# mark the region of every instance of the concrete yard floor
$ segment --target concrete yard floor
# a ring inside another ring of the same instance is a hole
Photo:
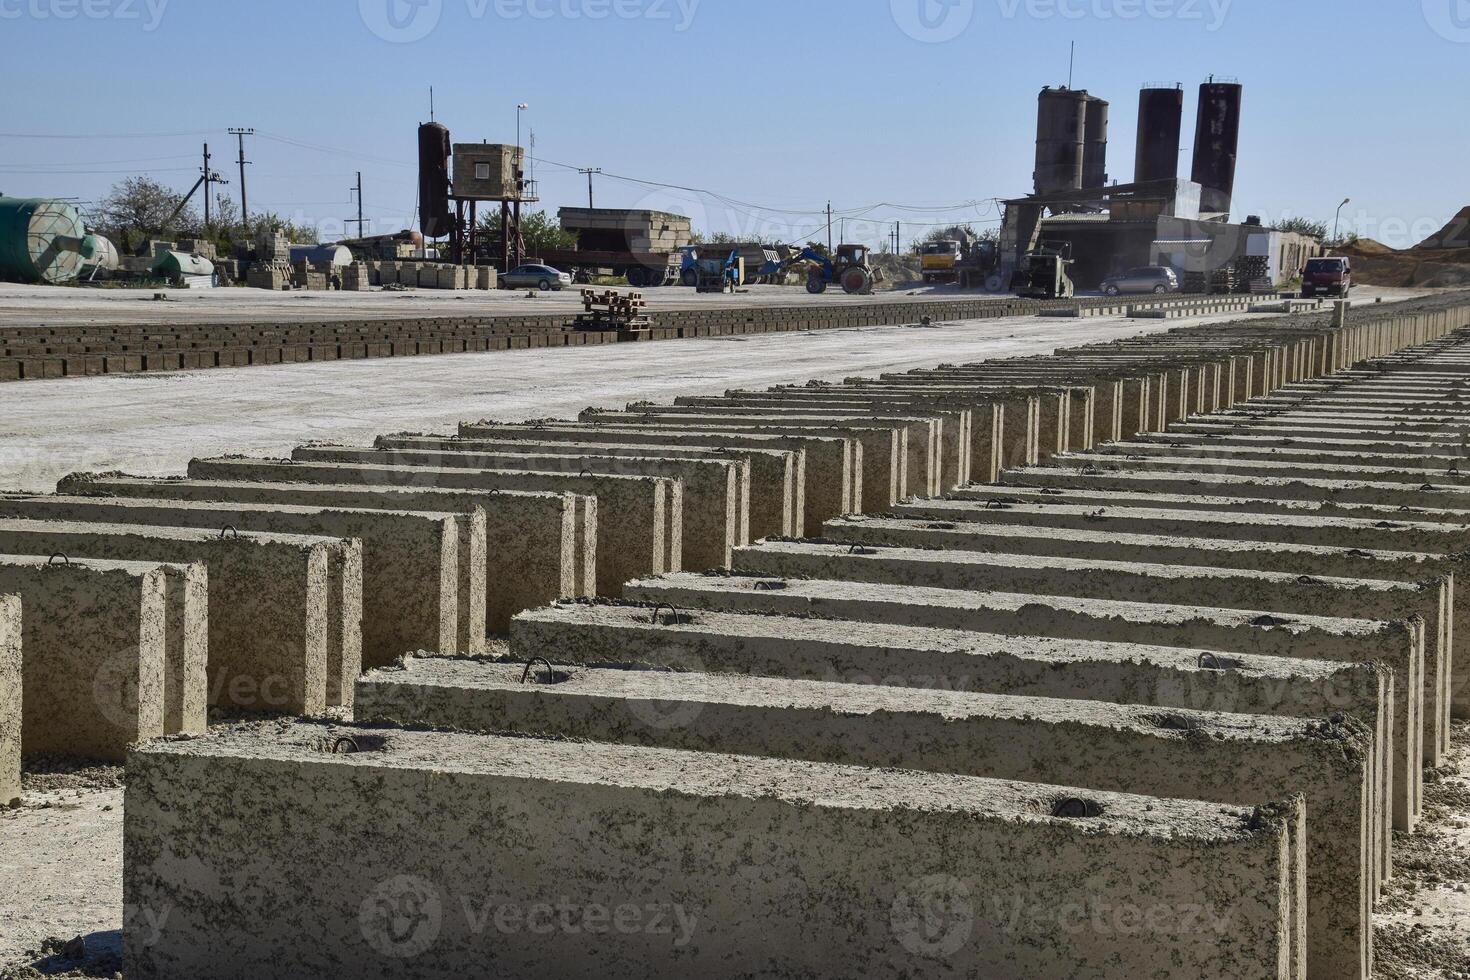
[[[172,289],[108,289],[0,284],[0,323],[11,326],[80,324],[242,322],[276,319],[300,321],[343,319],[559,314],[568,316],[582,312],[579,287],[527,297],[527,290],[467,291],[423,290],[344,292],[275,292],[242,288],[206,290]],[[653,311],[739,309],[787,305],[833,307],[955,299],[986,299],[987,294],[942,285],[878,292],[871,296],[848,296],[839,289],[813,296],[802,286],[753,285],[736,294],[701,294],[680,286],[642,291]],[[1370,287],[1359,287],[1352,296],[1355,304],[1409,299],[1435,291]],[[161,291],[170,301],[157,303],[152,296]]]
[[[308,440],[369,443],[376,435],[398,431],[452,432],[461,420],[572,417],[586,407],[622,408],[632,400],[667,400],[677,396],[878,373],[1004,356],[1048,353],[1055,348],[1158,331],[1194,321],[1018,317],[909,327],[880,327],[552,349],[346,361],[281,366],[18,382],[0,388],[0,490],[50,491],[64,474],[81,470],[122,470],[142,475],[182,474],[190,458],[234,453],[281,456]]]

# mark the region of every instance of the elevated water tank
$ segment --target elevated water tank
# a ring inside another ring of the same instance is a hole
[[[1107,161],[1109,114],[1109,103],[1102,99],[1089,96],[1086,103],[1083,165],[1083,189],[1094,189],[1107,186]]]
[[[1083,187],[1087,106],[1089,98],[1085,91],[1046,88],[1038,96],[1038,113],[1034,183],[1036,193],[1042,195],[1062,191],[1077,190]]]
[[[1228,214],[1231,207],[1236,171],[1241,118],[1243,87],[1234,81],[1218,81],[1213,78],[1200,86],[1199,104],[1193,162],[1192,179],[1202,187],[1201,212],[1207,214]]]
[[[1149,86],[1140,91],[1137,141],[1135,161],[1135,181],[1177,180],[1178,176],[1184,94],[1182,83],[1171,86]]]
[[[438,122],[420,125],[418,132],[420,229],[425,238],[439,238],[450,234],[452,227],[449,202],[450,170],[450,131]]]
[[[0,279],[26,283],[62,283],[77,279],[84,261],[95,257],[98,247],[97,239],[86,232],[83,220],[74,206],[65,201],[0,197]]]

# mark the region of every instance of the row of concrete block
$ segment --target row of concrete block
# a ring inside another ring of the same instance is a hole
[[[1422,812],[1422,773],[1444,729],[1441,691],[1454,659],[1454,570],[1409,538],[1348,537],[1378,521],[1294,523],[1296,511],[1223,507],[1218,535],[1189,508],[1164,532],[1008,521],[1032,491],[1044,516],[1067,489],[1026,482],[1032,473],[1081,472],[1066,454],[1103,455],[1110,440],[1249,415],[1273,391],[1318,398],[1345,368],[1413,346],[1413,366],[1451,357],[1434,342],[1470,322],[1470,308],[1429,304],[1391,318],[1196,327],[1032,358],[586,414],[575,423],[463,425],[457,437],[386,436],[373,448],[302,446],[291,461],[198,460],[181,486],[271,487],[277,503],[326,485],[477,493],[488,511],[515,479],[599,481],[595,591],[511,620],[510,663],[421,657],[365,676],[353,697],[356,725],[247,726],[137,752],[129,785],[129,910],[189,909],[161,933],[128,923],[128,967],[137,976],[184,976],[225,929],[239,976],[282,968],[302,977],[392,969],[402,976],[447,976],[492,958],[512,975],[913,975],[1366,977],[1371,970],[1371,907],[1392,870],[1392,830],[1410,830]],[[254,819],[238,788],[269,781],[273,821]],[[675,929],[615,928],[613,910],[640,909]],[[266,887],[293,895],[287,904],[238,901]],[[209,817],[228,804],[242,834]],[[539,930],[541,906],[551,907],[553,944]]]

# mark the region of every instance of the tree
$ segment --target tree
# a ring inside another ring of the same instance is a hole
[[[691,233],[691,244],[698,245],[718,245],[737,244],[740,240],[730,234],[721,232],[709,233],[711,234]]]
[[[1317,238],[1324,241],[1329,237],[1329,230],[1326,222],[1318,221],[1303,217],[1295,217],[1280,221],[1272,226],[1273,230],[1296,233]]]
[[[576,234],[565,230],[544,210],[522,213],[521,226],[527,256],[538,256],[548,251],[574,249],[578,246]],[[500,214],[496,211],[482,216],[479,221],[480,232],[492,245],[491,254],[500,253]]]
[[[173,216],[183,197],[149,176],[127,177],[115,185],[98,206],[91,223],[125,252],[131,252],[149,238],[193,233],[200,227],[200,218],[191,203]]]

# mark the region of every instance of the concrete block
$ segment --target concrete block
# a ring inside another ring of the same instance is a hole
[[[778,448],[800,453],[799,465],[803,478],[798,484],[798,512],[803,518],[792,533],[815,534],[824,519],[861,511],[862,445],[856,440],[838,436],[791,437],[775,434],[723,433],[654,425],[644,426],[584,425],[560,422],[520,426],[483,422],[460,425],[459,436],[469,440],[522,439],[595,444],[662,445],[673,441],[680,446],[732,451],[733,456],[747,449]],[[753,529],[753,537],[764,536]]]
[[[598,523],[595,497],[554,492],[456,490],[413,487],[155,479],[83,474],[65,478],[58,487],[62,493],[93,493],[154,499],[220,501],[249,504],[385,510],[452,511],[473,515],[482,510],[486,516],[486,552],[486,629],[492,633],[504,633],[513,614],[566,597],[590,596],[596,593],[596,542]],[[461,557],[474,554],[474,541],[462,541],[458,550]]]
[[[665,445],[535,439],[535,430],[522,429],[516,439],[473,439],[420,436],[380,436],[375,442],[375,448],[398,450],[520,454],[582,458],[664,458],[674,460],[739,460],[749,470],[749,484],[741,510],[749,519],[742,543],[769,536],[795,535],[801,533],[804,512],[805,452],[801,450],[708,448],[679,446],[670,438]],[[688,520],[686,516],[685,561],[689,563]],[[695,486],[692,479],[686,481],[686,503]]]
[[[144,498],[57,496],[0,496],[0,516],[50,520],[90,520],[102,522],[219,529],[228,526],[241,530],[355,539],[363,542],[362,615],[359,626],[360,665],[370,667],[389,665],[405,653],[423,651],[473,655],[486,652],[485,603],[485,519],[482,509],[469,514],[322,508],[294,505],[162,501]],[[328,677],[329,699],[354,683],[359,665],[346,661]],[[460,556],[460,548],[467,545],[470,553]]]
[[[0,595],[0,806],[12,806],[21,799],[22,718],[23,704],[22,605],[20,595]]]
[[[410,660],[403,669],[372,672],[359,683],[357,722],[471,731],[552,735],[572,739],[999,778],[1245,805],[1302,794],[1307,804],[1308,975],[1364,978],[1370,976],[1371,935],[1368,918],[1377,814],[1372,808],[1371,732],[1357,724],[1179,711],[1164,714],[1137,706],[714,674],[597,668],[575,670],[558,683],[521,684],[521,666],[432,660]]]
[[[880,622],[1025,636],[1127,642],[1344,662],[1381,661],[1395,672],[1394,767],[1394,827],[1412,831],[1422,809],[1423,685],[1425,626],[1420,618],[1391,623],[1309,616],[1282,617],[1206,607],[814,580],[787,580],[772,588],[770,579],[741,576],[701,576],[685,573],[629,583],[627,597],[641,602],[672,604],[678,608],[748,613],[800,614],[864,622]]]
[[[1470,536],[1470,526],[1402,520],[1378,520],[1286,513],[1250,513],[1171,510],[1153,507],[1094,507],[1050,502],[1063,498],[1049,494],[1045,503],[1015,503],[1002,499],[911,502],[894,509],[900,516],[1104,531],[1163,533],[1197,537],[1329,546],[1345,549],[1376,548],[1399,551],[1416,551],[1443,556],[1458,554]],[[1470,698],[1470,619],[1470,605],[1457,603],[1447,624],[1430,636],[1429,684],[1431,705],[1436,712],[1434,728],[1439,734],[1433,758],[1438,761],[1449,748],[1445,740],[1454,701]],[[1453,565],[1445,562],[1438,569],[1440,574],[1452,573]]]
[[[197,479],[340,484],[490,491],[518,490],[576,492],[594,496],[598,499],[597,544],[597,582],[599,595],[620,596],[624,582],[640,574],[682,567],[682,482],[665,478],[586,474],[580,475],[361,464],[344,464],[222,458],[190,461],[190,476]]]
[[[50,753],[115,762],[122,760],[130,743],[164,735],[167,613],[165,576],[157,564],[142,562],[95,562],[39,559],[7,555],[0,559],[0,591],[20,597],[23,608],[20,630],[22,692],[21,747],[26,755]]]
[[[681,549],[683,567],[699,570],[729,567],[731,549],[749,542],[749,465],[735,460],[697,460],[649,456],[633,457],[561,453],[534,454],[525,452],[495,453],[467,449],[445,450],[383,448],[367,449],[334,446],[308,445],[293,450],[292,459],[303,462],[360,463],[406,467],[458,468],[491,471],[513,471],[662,477],[683,482],[683,537]]]
[[[209,704],[241,710],[320,715],[326,709],[326,679],[329,659],[330,611],[335,606],[343,617],[361,617],[360,550],[356,543],[313,537],[256,533],[227,534],[178,528],[0,519],[0,553],[176,563],[206,562],[209,568]],[[331,594],[332,566],[341,567],[342,594]]]
[[[132,755],[126,806],[125,971],[134,978],[381,975],[411,978],[473,974],[491,958],[506,976],[733,978],[781,970],[811,978],[1020,976],[1055,979],[1132,973],[1166,980],[1207,975],[1289,978],[1300,931],[1300,802],[1260,810],[965,777],[647,748],[427,732],[392,732],[297,725],[282,729],[232,731],[185,743],[158,743]],[[1128,910],[1133,929],[1062,929],[1055,913],[1060,889],[1083,905],[1068,921],[1089,922],[1096,910]],[[549,945],[539,931],[540,908],[564,895],[577,924]],[[937,889],[961,907],[937,933],[923,924]],[[533,826],[550,841],[596,840],[597,847],[526,847],[525,831]],[[609,911],[638,907],[643,928],[612,928]],[[1181,908],[1196,922],[1229,915],[1230,928],[1179,928]],[[362,751],[332,755],[323,747],[354,735]],[[145,911],[172,910],[162,930],[146,931]],[[648,926],[650,909],[666,927]]]

